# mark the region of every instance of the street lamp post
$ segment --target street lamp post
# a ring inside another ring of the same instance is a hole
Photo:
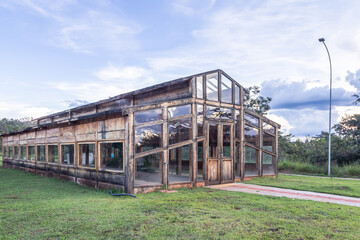
[[[323,43],[326,49],[328,55],[330,66],[330,93],[329,110],[329,129],[328,152],[328,176],[330,176],[331,170],[330,171],[331,163],[331,113],[332,89],[332,67],[330,54],[326,44],[325,45],[325,40],[324,38],[320,38],[319,41]]]

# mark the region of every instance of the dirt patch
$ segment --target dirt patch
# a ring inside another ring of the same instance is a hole
[[[22,199],[22,196],[17,196],[13,195],[15,196],[10,196],[4,197],[7,199]]]

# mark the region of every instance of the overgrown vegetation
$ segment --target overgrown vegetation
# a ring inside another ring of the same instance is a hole
[[[24,129],[35,126],[35,124],[33,118],[29,118],[13,119],[4,118],[0,120],[0,134],[6,133],[23,130]],[[0,136],[0,153],[2,150],[2,139]]]
[[[0,236],[4,239],[360,239],[360,233],[360,209],[355,207],[301,200],[235,192],[221,191],[203,188],[191,189],[181,189],[176,193],[167,194],[159,192],[147,194],[138,194],[136,199],[124,197],[111,197],[108,192],[89,188],[56,179],[42,177],[18,170],[0,168]]]

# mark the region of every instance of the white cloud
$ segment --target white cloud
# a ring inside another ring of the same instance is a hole
[[[154,81],[151,77],[151,73],[147,70],[143,68],[134,66],[121,67],[117,67],[111,64],[107,66],[94,74],[100,79],[105,81],[114,80],[146,80]]]
[[[5,116],[8,118],[14,118],[31,117],[35,118],[43,116],[49,114],[55,110],[46,107],[36,106],[32,106],[31,104],[12,101],[13,102],[0,102],[0,116]]]

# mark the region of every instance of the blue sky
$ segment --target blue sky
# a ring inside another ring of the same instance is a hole
[[[299,0],[275,1],[197,0],[149,1],[65,0],[61,1],[29,0],[1,0],[0,7],[0,117],[16,118],[27,117],[36,117],[62,110],[78,104],[95,101],[147,86],[204,71],[221,68],[245,87],[256,85],[262,86],[262,94],[273,98],[272,109],[268,117],[282,124],[283,130],[299,137],[316,134],[327,130],[329,65],[325,49],[317,38],[324,37],[333,58],[334,99],[333,124],[346,114],[359,113],[360,109],[352,105],[352,94],[360,91],[360,1],[325,1]]]

